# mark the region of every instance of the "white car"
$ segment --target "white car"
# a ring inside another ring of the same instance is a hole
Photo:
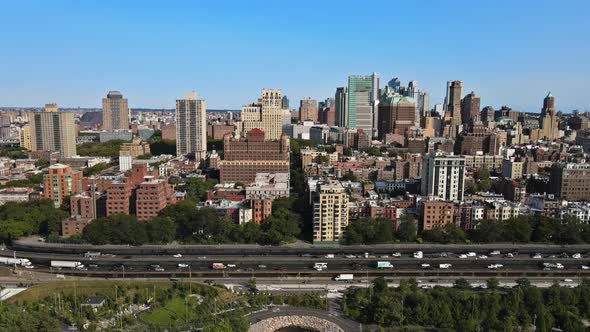
[[[387,255],[381,255],[380,258],[389,258],[389,256]]]
[[[356,256],[351,254],[347,255],[346,254],[345,258],[350,258],[348,259],[356,258]]]
[[[180,268],[186,268],[190,265],[183,263],[179,263],[178,266]]]
[[[572,256],[572,258],[577,259],[581,258],[581,254],[579,253],[574,253]]]
[[[398,257],[398,258],[402,256],[401,253],[397,252],[394,253],[390,256],[394,257]]]
[[[421,264],[421,267],[424,269],[428,269],[432,266],[429,264]]]
[[[414,252],[413,257],[418,259],[422,259],[423,257],[423,252],[421,251],[416,251],[418,252]]]
[[[336,256],[333,254],[327,254],[323,257],[328,258],[333,258]]]
[[[503,265],[501,264],[492,264],[488,266],[488,269],[498,269],[503,267]]]
[[[543,256],[539,253],[535,253],[533,257],[531,258],[536,259],[541,259],[542,257]]]
[[[489,257],[485,255],[479,255],[478,258],[481,259],[486,259]]]
[[[172,256],[175,258],[181,258],[182,256],[183,255],[179,253]]]
[[[491,256],[497,255],[501,255],[501,252],[499,250],[496,250],[492,251],[488,254]]]
[[[226,266],[229,268],[235,268],[236,266],[236,264],[227,264]]]
[[[574,281],[571,279],[563,279],[563,282],[569,282],[567,283],[572,282]]]
[[[460,254],[458,257],[461,259],[466,259],[468,256],[465,254]]]
[[[27,269],[34,269],[34,266],[32,265],[25,265],[24,267]]]
[[[590,267],[585,265],[582,265],[581,268],[583,270],[590,270]]]
[[[508,258],[513,258],[514,256],[514,254],[512,253],[507,253],[505,256]]]

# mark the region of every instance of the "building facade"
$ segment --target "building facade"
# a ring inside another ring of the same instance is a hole
[[[323,182],[317,183],[315,190],[311,191],[313,206],[313,243],[339,243],[345,239],[345,229],[349,222],[348,207],[349,197],[344,187],[336,180],[331,182]]]
[[[45,112],[36,112],[29,114],[29,122],[31,138],[31,151],[58,151],[61,157],[70,157],[76,155],[76,130],[74,118],[74,114],[70,112],[58,112],[56,104],[47,104],[45,108]]]
[[[442,154],[428,154],[423,160],[421,181],[421,191],[423,196],[432,196],[442,200],[452,201],[456,200],[460,201],[464,198],[465,162],[465,158],[460,156],[446,156]]]
[[[194,154],[196,161],[204,160],[206,156],[207,140],[206,131],[207,127],[206,118],[206,104],[205,100],[198,100],[195,92],[190,92],[185,94],[184,99],[176,100],[176,144],[177,156],[189,154]]]
[[[43,197],[50,199],[54,202],[54,205],[57,209],[62,204],[65,197],[81,191],[82,182],[81,181],[83,175],[81,171],[73,171],[71,167],[63,164],[54,164],[49,167],[48,172],[44,179],[44,188]]]
[[[109,91],[106,98],[102,98],[102,108],[103,112],[102,127],[104,129],[129,129],[129,115],[128,100],[122,96],[122,94],[118,91]]]
[[[241,115],[242,127],[242,133],[246,133],[251,130],[256,128],[265,132],[267,140],[277,140],[281,138],[282,134],[282,120],[283,116],[282,105],[282,91],[275,89],[263,89],[261,96],[257,102],[242,107]]]

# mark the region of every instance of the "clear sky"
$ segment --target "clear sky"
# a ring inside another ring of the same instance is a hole
[[[333,97],[336,87],[346,85],[348,75],[378,73],[383,84],[396,75],[405,83],[413,79],[431,93],[431,104],[443,102],[446,80],[463,80],[464,94],[472,90],[481,96],[482,105],[508,105],[519,110],[540,111],[542,99],[550,90],[556,97],[557,108],[565,111],[590,109],[590,1],[501,0],[497,1],[326,1],[322,0],[226,1],[111,1],[3,1],[0,14],[0,106],[40,106],[47,102],[56,102],[61,106],[99,107],[101,98],[110,90],[120,90],[129,100],[130,107],[174,107],[174,100],[186,91],[196,90],[199,97],[207,100],[208,108],[240,109],[241,105],[255,100],[263,87],[279,88],[290,97],[292,108],[303,95],[321,99]]]

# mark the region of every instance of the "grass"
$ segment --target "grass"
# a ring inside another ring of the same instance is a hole
[[[160,307],[150,311],[146,312],[141,315],[142,320],[149,323],[164,324],[169,324],[180,323],[185,321],[185,302],[183,298],[177,297],[166,303],[164,307]]]
[[[78,296],[90,296],[100,294],[114,298],[117,287],[119,290],[119,295],[121,290],[127,288],[127,292],[133,294],[136,292],[143,292],[147,289],[152,290],[154,286],[160,291],[172,287],[173,282],[169,281],[121,281],[99,280],[64,280],[62,281],[52,281],[47,283],[35,285],[7,300],[7,303],[37,302],[49,296],[52,296],[57,293],[61,293],[66,296],[75,294]]]

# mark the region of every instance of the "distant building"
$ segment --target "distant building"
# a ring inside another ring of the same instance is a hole
[[[74,119],[74,114],[70,112],[58,112],[56,104],[47,104],[44,112],[34,112],[29,114],[29,122],[31,137],[31,151],[58,151],[61,157],[68,157],[76,155],[76,129]]]
[[[118,91],[109,91],[106,98],[102,99],[103,118],[102,123],[102,129],[129,129],[129,115],[128,100],[122,96],[122,94]]]
[[[167,140],[175,140],[176,138],[176,122],[170,122],[163,126],[161,130],[162,139]]]
[[[382,96],[378,106],[379,114],[378,137],[383,138],[385,134],[394,133],[405,135],[410,127],[416,126],[416,106],[415,101],[412,97],[408,97],[396,94],[388,86]]]
[[[206,104],[205,100],[197,100],[196,92],[190,92],[185,94],[184,99],[176,99],[176,155],[178,156],[190,154],[194,154],[196,162],[198,162],[205,159],[207,147],[206,126]]]
[[[249,105],[243,106],[241,111],[242,133],[246,133],[253,129],[259,129],[265,132],[265,139],[270,140],[277,140],[281,139],[282,133],[282,120],[283,116],[282,107],[282,94],[281,90],[271,89],[263,89],[261,98]]]
[[[157,179],[148,176],[138,187],[136,193],[136,213],[137,219],[145,221],[150,219],[152,217],[157,216],[158,212],[163,209],[168,205],[176,203],[176,194],[172,188],[165,179]]]
[[[377,124],[376,120],[377,114],[379,79],[377,75],[362,76],[356,75],[349,76],[348,83],[348,93],[347,122],[344,127],[361,129],[371,137],[376,130]]]
[[[317,124],[318,121],[318,103],[316,99],[312,99],[309,97],[305,97],[300,101],[299,114],[299,120],[301,121],[310,120]]]
[[[480,98],[473,91],[468,94],[462,99],[461,104],[461,115],[462,123],[465,124],[471,123],[475,119],[479,117],[480,113]]]

